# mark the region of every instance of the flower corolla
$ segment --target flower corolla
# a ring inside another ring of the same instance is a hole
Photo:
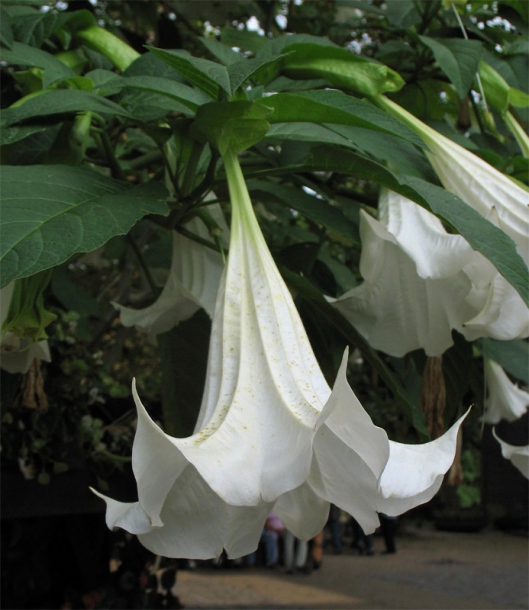
[[[288,529],[299,538],[310,539],[324,527],[331,501],[354,516],[368,533],[378,526],[377,511],[394,516],[433,497],[454,458],[457,432],[463,417],[445,435],[428,444],[409,446],[390,441],[384,431],[374,425],[346,381],[347,353],[345,354],[333,389],[329,388],[318,365],[290,292],[282,279],[261,233],[236,156],[229,150],[223,155],[232,204],[231,235],[228,261],[219,286],[212,326],[205,390],[194,434],[185,438],[173,438],[162,431],[148,415],[133,387],[138,416],[132,463],[138,489],[138,502],[122,503],[106,497],[108,527],[118,526],[138,535],[140,542],[155,553],[173,557],[206,558],[218,556],[224,548],[232,558],[255,551],[267,514],[273,509]]]
[[[373,347],[398,358],[411,351],[421,348],[430,356],[439,356],[453,344],[452,329],[457,330],[469,340],[484,337],[507,340],[529,336],[529,310],[517,292],[484,256],[474,251],[462,236],[447,233],[440,220],[430,212],[412,201],[392,191],[382,190],[379,201],[379,221],[362,211],[360,221],[360,231],[362,242],[360,269],[364,282],[336,299],[328,299],[368,340]]]

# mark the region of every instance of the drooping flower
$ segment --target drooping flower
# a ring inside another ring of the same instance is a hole
[[[36,341],[27,337],[22,337],[7,329],[7,331],[3,332],[0,341],[0,367],[10,373],[19,373],[26,374],[35,358],[48,362],[52,361],[47,340],[44,339]],[[13,294],[14,286],[14,281],[0,289],[0,328],[4,325],[9,309]]]
[[[402,120],[420,135],[429,148],[426,154],[444,187],[449,191],[457,195],[470,206],[501,229],[515,241],[518,253],[529,266],[529,191],[524,187],[507,176],[473,153],[428,126],[398,105],[384,96],[379,96],[375,99],[382,107]]]
[[[141,331],[154,335],[165,332],[183,321],[188,319],[202,307],[212,317],[218,287],[224,264],[220,253],[176,231],[172,231],[172,259],[169,274],[161,294],[153,304],[141,309],[135,309],[118,304],[114,304],[120,311],[120,318],[123,325],[128,327],[135,326]],[[195,217],[185,226],[188,231],[207,241],[212,241],[207,228],[199,217]],[[227,236],[228,230],[220,206],[216,204],[209,207],[209,212],[222,230]]]
[[[449,234],[436,216],[412,201],[392,191],[382,190],[379,201],[379,221],[362,211],[360,226],[362,245],[360,269],[364,282],[331,302],[368,340],[373,347],[397,357],[419,348],[423,348],[428,356],[439,356],[453,343],[451,333],[453,328],[470,340],[485,336],[505,340],[529,336],[529,311],[520,296],[483,255],[474,251],[462,236]]]
[[[495,362],[489,359],[485,359],[484,365],[486,378],[488,389],[488,396],[485,402],[485,408],[484,421],[491,424],[495,424],[504,419],[508,421],[513,421],[523,416],[529,407],[529,393],[519,387],[511,381],[501,366]]]
[[[309,539],[324,527],[331,501],[354,515],[367,533],[378,525],[376,510],[395,515],[432,498],[454,457],[456,435],[461,419],[441,438],[421,446],[408,446],[390,442],[385,432],[373,424],[346,381],[347,353],[344,357],[332,392],[327,384],[317,362],[291,296],[278,271],[258,225],[236,156],[229,150],[223,154],[232,205],[230,252],[218,291],[211,336],[206,384],[195,433],[186,439],[169,437],[150,419],[133,386],[134,397],[138,411],[138,426],[133,449],[133,468],[138,488],[139,502],[127,504],[106,498],[108,527],[120,526],[137,535],[142,543],[155,553],[174,557],[205,558],[218,556],[224,547],[232,558],[255,551],[266,516],[273,507],[287,528],[300,538]]]
[[[529,445],[523,446],[515,446],[507,443],[498,437],[494,429],[493,430],[493,435],[500,444],[503,457],[511,461],[512,464],[529,480]]]
[[[373,347],[398,358],[411,351],[421,348],[430,356],[439,356],[453,343],[451,333],[453,328],[461,330],[465,320],[475,315],[477,311],[464,300],[473,286],[462,268],[473,260],[474,252],[461,236],[448,234],[437,217],[408,199],[392,191],[383,190],[379,200],[379,221],[362,211],[360,227],[362,246],[360,269],[364,282],[332,303],[368,340]]]

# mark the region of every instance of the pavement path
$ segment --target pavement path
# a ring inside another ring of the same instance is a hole
[[[394,555],[383,555],[383,540],[375,538],[375,556],[361,556],[346,548],[341,556],[326,552],[321,569],[309,575],[302,574],[286,575],[281,567],[274,570],[258,569],[201,569],[179,572],[175,590],[186,609],[303,609],[312,610],[431,609],[452,610],[465,609],[482,610],[495,609],[512,610],[529,609],[528,535],[507,534],[494,530],[471,534],[438,532],[432,529],[405,531],[398,539],[398,552]]]

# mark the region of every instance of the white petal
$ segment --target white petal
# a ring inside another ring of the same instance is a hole
[[[441,222],[434,214],[412,201],[390,190],[383,189],[379,199],[379,219],[393,236],[400,247],[416,265],[417,274],[424,279],[438,279],[447,278],[455,275],[461,270],[463,266],[472,261],[475,253],[462,236],[447,233]]]
[[[440,437],[430,442],[418,445],[408,445],[390,441],[390,456],[380,480],[380,494],[378,498],[377,510],[391,516],[395,516],[430,500],[438,490],[442,482],[444,474],[448,471],[454,460],[457,442],[457,436],[459,428],[469,411],[456,422]]]
[[[137,310],[113,303],[120,311],[121,322],[125,326],[135,326],[146,333],[157,334],[167,331],[181,322],[189,318],[201,307],[212,317],[217,290],[224,265],[221,254],[173,230],[172,235],[173,246],[171,268],[165,285],[158,299],[151,306]],[[185,226],[188,230],[209,241],[211,238],[205,224],[196,216]],[[220,206],[210,206],[210,211],[221,228],[225,225]]]
[[[500,365],[491,360],[486,359],[484,364],[485,368],[486,380],[489,392],[485,404],[485,408],[484,421],[491,424],[496,424],[502,419],[509,421],[513,421],[523,416],[529,407],[529,393],[512,383]]]
[[[453,275],[436,279],[423,279],[418,275],[416,262],[409,256],[410,244],[404,250],[393,235],[380,223],[366,214],[362,214],[360,227],[363,246],[360,267],[364,283],[344,294],[333,304],[368,340],[373,347],[394,356],[400,357],[413,350],[422,348],[431,356],[439,355],[452,345],[452,328],[461,328],[464,321],[477,312],[464,300],[471,288],[470,280],[462,270],[463,260],[459,271],[454,271]],[[432,250],[432,260],[429,272],[440,276],[441,269],[433,258],[441,256]],[[418,251],[413,254],[419,259],[422,253]],[[445,270],[454,268],[453,261]],[[426,271],[426,262],[421,265]]]
[[[529,337],[529,310],[521,296],[508,281],[495,271],[493,276],[485,288],[480,287],[476,272],[476,265],[464,270],[473,281],[473,289],[467,298],[467,302],[477,309],[477,314],[464,322],[463,327],[458,329],[469,342],[482,337],[488,337],[504,341]]]
[[[147,515],[138,502],[130,503],[125,503],[117,501],[106,496],[91,488],[91,491],[106,502],[107,506],[106,517],[106,523],[110,530],[116,527],[122,528],[135,535],[148,533],[154,529]]]
[[[330,413],[316,435],[314,441],[314,458],[309,483],[320,496],[335,504],[355,517],[366,533],[372,532],[378,525],[378,518],[374,508],[379,478],[384,470],[389,454],[389,442],[385,432],[374,425],[349,386],[346,377],[345,357],[334,386]]]
[[[323,530],[328,519],[330,504],[313,490],[307,482],[299,487],[280,496],[273,508],[274,511],[285,526],[296,538],[303,540],[310,540]]]
[[[493,435],[500,444],[503,457],[511,461],[514,466],[529,480],[529,445],[525,446],[514,446],[505,442],[498,437],[494,429],[493,430]]]

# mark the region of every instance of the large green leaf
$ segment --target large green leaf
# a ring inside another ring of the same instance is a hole
[[[166,78],[151,76],[138,76],[136,77],[117,77],[107,82],[100,88],[101,92],[118,90],[123,89],[134,89],[158,94],[170,98],[183,105],[194,112],[201,105],[211,100],[198,90],[188,86],[183,83]],[[180,110],[180,107],[175,107],[174,110]]]
[[[14,42],[13,34],[12,30],[10,17],[8,13],[2,8],[0,10],[0,44],[8,48],[11,48]]]
[[[499,364],[510,374],[527,385],[529,385],[529,343],[524,340],[501,341],[493,339],[487,338],[479,341],[478,344],[484,357],[493,360]]]
[[[4,48],[0,49],[0,59],[10,64],[15,65],[33,67],[38,67],[50,70],[65,77],[72,77],[76,75],[69,67],[54,56],[37,48],[18,42],[13,42],[9,49]]]
[[[130,119],[134,118],[128,111],[117,104],[105,98],[86,91],[66,89],[62,90],[50,90],[29,99],[19,106],[3,111],[2,118],[3,126],[8,127],[29,119],[67,113],[82,112],[90,111],[108,115],[125,117]]]
[[[327,229],[344,236],[350,240],[359,244],[360,242],[358,225],[346,217],[339,208],[331,206],[326,202],[311,195],[298,188],[279,184],[270,181],[256,180],[249,180],[247,184],[250,191],[263,193],[274,200],[300,212],[312,220],[322,225]]]
[[[132,187],[90,170],[65,166],[42,166],[3,166],[1,174],[2,214],[0,228],[0,273],[2,286],[18,278],[26,277],[64,262],[75,253],[90,251],[102,245],[113,236],[127,233],[134,224],[146,214],[168,215],[168,208],[165,202],[167,194],[165,187],[157,182]]]
[[[390,134],[404,139],[424,149],[424,144],[418,136],[410,129],[397,120],[368,102],[354,98],[338,91],[328,90],[293,93],[281,93],[264,98],[259,102],[272,108],[272,112],[268,118],[270,123],[295,122],[301,121],[306,122],[351,125],[370,129]]]
[[[148,47],[153,54],[170,66],[180,74],[188,81],[203,92],[213,100],[218,100],[222,97],[229,96],[231,92],[231,86],[228,71],[225,66],[209,60],[194,57],[185,51],[179,50],[165,50],[152,47]],[[224,96],[220,93],[224,92]]]
[[[464,98],[467,94],[476,76],[483,51],[483,47],[481,42],[475,40],[459,39],[436,39],[426,36],[419,36],[420,40],[433,52],[435,58],[441,69],[451,81],[455,88],[460,98]]]

